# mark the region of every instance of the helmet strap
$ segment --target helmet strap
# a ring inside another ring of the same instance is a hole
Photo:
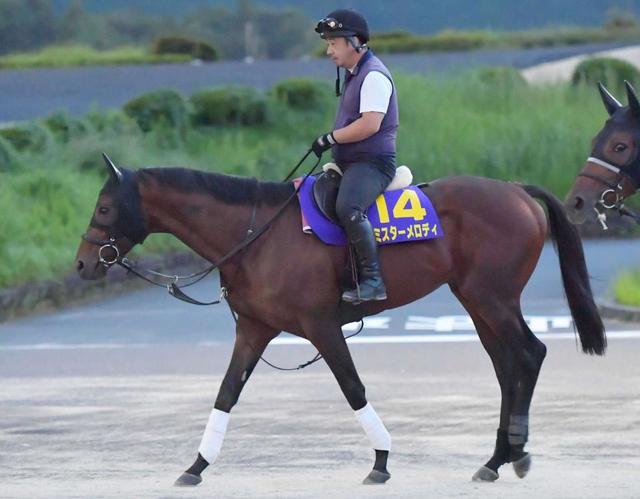
[[[351,36],[347,38],[349,42],[353,47],[357,53],[360,53],[363,49],[367,48],[367,44],[366,43],[362,44],[356,44],[355,40],[356,36]]]

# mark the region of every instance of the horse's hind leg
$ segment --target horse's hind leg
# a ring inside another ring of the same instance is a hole
[[[391,444],[391,438],[387,430],[371,404],[367,402],[365,395],[365,388],[359,377],[338,322],[329,320],[315,321],[305,327],[305,332],[308,338],[322,355],[335,377],[351,408],[355,411],[355,415],[369,438],[375,453],[375,462],[372,470],[364,480],[363,484],[381,484],[386,482],[391,476],[387,469],[387,462]]]
[[[501,414],[494,453],[487,463],[477,471],[473,478],[480,481],[495,481],[498,477],[498,468],[503,464],[512,462],[517,475],[522,478],[529,472],[531,457],[523,450],[528,437],[528,413],[531,400],[541,365],[546,353],[546,348],[533,334],[524,321],[517,300],[512,298],[500,299],[487,294],[485,289],[484,293],[477,293],[477,299],[473,299],[474,293],[463,294],[457,290],[453,291],[471,315],[482,343],[491,358],[501,388],[502,398]]]
[[[528,418],[531,401],[542,363],[546,355],[546,347],[530,330],[518,309],[519,320],[521,324],[521,334],[516,335],[515,341],[521,342],[523,349],[523,359],[520,363],[518,382],[516,388],[509,429],[509,443],[511,447],[511,459],[514,470],[519,478],[525,478],[531,466],[531,456],[523,450],[528,438]]]
[[[203,435],[194,464],[181,475],[174,484],[178,486],[193,486],[198,484],[202,481],[201,474],[205,468],[214,463],[220,451],[226,431],[230,411],[237,402],[243,388],[270,340],[276,336],[278,332],[256,321],[240,316],[236,328],[236,338],[233,353]]]

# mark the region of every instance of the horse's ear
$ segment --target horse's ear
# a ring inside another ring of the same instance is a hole
[[[123,176],[122,172],[118,169],[107,155],[103,151],[102,156],[111,175],[118,183],[122,183]]]
[[[635,117],[640,119],[640,103],[637,96],[634,88],[629,82],[625,80],[625,85],[627,92],[629,106],[632,112]]]
[[[617,110],[624,106],[608,91],[602,82],[598,82],[598,88],[602,99],[604,104],[607,111],[610,116],[614,114]]]

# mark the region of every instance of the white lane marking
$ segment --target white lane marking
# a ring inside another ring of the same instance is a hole
[[[407,344],[430,343],[454,343],[475,342],[480,341],[475,333],[433,333],[429,334],[361,336],[348,339],[347,343],[355,345],[360,344]],[[73,344],[51,343],[34,344],[0,345],[0,351],[66,350],[81,349],[114,349],[137,348],[166,347],[173,344],[159,343],[87,343]],[[611,340],[622,339],[640,339],[640,330],[607,331],[607,338]],[[298,345],[312,346],[308,340],[296,337],[285,337],[272,340],[269,344],[275,346]],[[557,333],[541,333],[535,335],[542,340],[577,340],[573,332],[559,332]],[[203,341],[194,345],[201,347],[213,347],[226,344],[231,342],[223,342]],[[175,344],[179,346],[184,346],[189,344]]]
[[[363,319],[364,323],[364,328],[375,329],[389,329],[389,324],[391,320],[391,317],[366,317]],[[360,327],[360,321],[346,324],[342,327],[343,331],[357,331]]]
[[[426,331],[447,332],[458,331],[474,331],[475,327],[471,319],[468,315],[452,315],[435,317],[425,316],[416,316],[410,315],[407,319],[404,325],[404,330],[417,331],[421,330]],[[524,318],[528,325],[534,333],[540,333],[547,332],[551,329],[570,329],[573,322],[571,316],[554,316],[532,315],[525,315]],[[365,326],[369,327],[366,321]]]

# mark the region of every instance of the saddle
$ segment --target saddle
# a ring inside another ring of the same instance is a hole
[[[343,173],[338,165],[334,163],[327,163],[322,167],[323,173],[317,176],[313,185],[313,198],[317,207],[322,213],[325,216],[334,223],[340,224],[336,212],[336,202],[339,188]],[[391,191],[405,188],[411,185],[413,178],[411,171],[407,166],[402,166],[397,167],[395,176],[385,191]]]

